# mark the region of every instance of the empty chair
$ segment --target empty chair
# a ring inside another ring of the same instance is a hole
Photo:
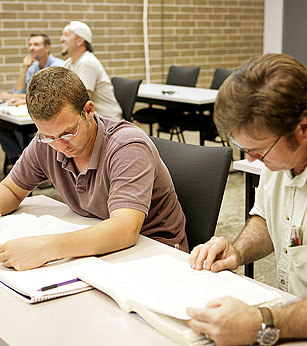
[[[142,81],[143,80],[134,80],[118,77],[113,77],[111,80],[114,88],[114,92],[115,96],[121,107],[123,112],[123,118],[128,121],[132,121],[132,115],[139,87]]]
[[[180,117],[177,126],[182,137],[184,140],[183,133],[185,131],[202,131],[204,132],[200,133],[200,145],[204,145],[205,140],[220,142],[225,146],[225,142],[221,139],[217,139],[218,133],[215,125],[213,119],[214,104],[203,105],[201,111],[196,114],[185,114]],[[212,83],[210,88],[213,89],[218,90],[225,80],[233,71],[227,69],[221,68],[216,68],[213,78]],[[207,116],[204,112],[210,112]]]
[[[155,137],[151,137],[158,150],[161,157],[168,169],[172,178],[176,192],[186,218],[186,230],[190,251],[195,246],[210,239],[214,234],[226,183],[232,155],[232,149],[229,147],[206,147],[174,142],[160,138]]]
[[[167,77],[166,84],[169,85],[187,86],[194,87],[196,84],[199,73],[200,67],[192,67],[174,66],[170,66]],[[141,109],[135,112],[133,116],[135,120],[139,122],[144,124],[148,124],[150,128],[149,132],[152,137],[153,134],[153,124],[158,123],[161,119],[163,120],[168,115],[164,111],[164,109],[158,108],[154,108],[150,103],[149,106]]]

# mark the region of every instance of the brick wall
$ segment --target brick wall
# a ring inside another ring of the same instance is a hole
[[[251,56],[262,53],[263,39],[264,0],[148,0],[149,6],[148,20],[151,75],[151,82],[165,82],[169,65],[174,64],[188,66],[202,66],[197,86],[209,88],[214,69],[220,67],[233,68]],[[143,37],[143,0],[136,0],[3,0],[0,4],[1,27],[0,38],[0,90],[11,90],[20,71],[23,58],[27,51],[29,33],[40,31],[47,33],[52,41],[52,54],[59,57],[61,48],[59,40],[63,27],[71,20],[85,21],[93,30],[93,45],[95,52],[110,76],[118,76],[145,79],[145,71]]]

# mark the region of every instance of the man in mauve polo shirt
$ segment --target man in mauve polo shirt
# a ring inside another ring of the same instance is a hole
[[[94,103],[90,100],[85,86],[74,72],[62,67],[51,67],[35,73],[28,86],[26,99],[29,112],[38,129],[38,133],[23,153],[10,173],[0,184],[0,213],[4,215],[15,210],[27,195],[44,180],[49,179],[65,201],[74,211],[83,216],[100,218],[102,221],[85,229],[71,233],[24,238],[10,241],[0,246],[0,261],[6,266],[21,270],[38,267],[47,262],[63,258],[103,254],[123,249],[136,244],[139,233],[183,250],[188,250],[185,228],[185,219],[170,176],[153,143],[141,129],[126,121],[115,121],[104,118],[94,112]]]

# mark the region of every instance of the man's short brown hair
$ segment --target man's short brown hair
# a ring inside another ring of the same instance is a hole
[[[232,73],[229,78],[225,81],[220,89],[215,105],[215,109],[214,120],[221,136],[226,139],[230,137],[233,131],[239,131],[243,129],[254,135],[260,135],[259,130],[266,128],[278,136],[287,136],[291,137],[297,125],[303,118],[307,116],[307,71],[304,65],[289,55],[281,54],[266,54],[259,56],[253,57]]]
[[[42,69],[33,75],[27,87],[26,96],[27,105],[30,116],[35,119],[46,120],[50,120],[63,109],[64,106],[71,105],[76,111],[81,113],[85,104],[89,100],[89,96],[84,85],[76,73],[63,67],[54,67],[56,66]]]
[[[42,37],[44,42],[44,45],[46,46],[48,46],[46,45],[51,46],[51,42],[48,36],[49,35],[47,35],[43,33],[31,33],[30,35],[30,39],[32,37]]]

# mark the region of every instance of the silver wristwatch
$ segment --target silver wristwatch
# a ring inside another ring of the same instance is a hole
[[[273,317],[271,310],[269,308],[265,307],[260,307],[257,309],[259,309],[262,315],[263,322],[262,323],[262,327],[257,336],[257,341],[259,345],[268,346],[275,345],[279,339],[280,330],[275,327]]]

